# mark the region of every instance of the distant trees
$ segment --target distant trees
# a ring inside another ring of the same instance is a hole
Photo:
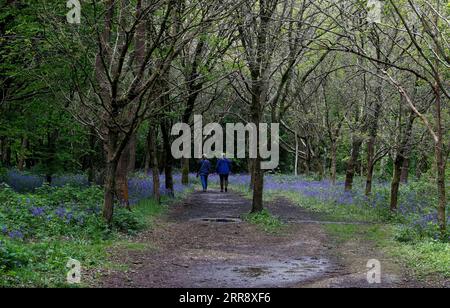
[[[345,174],[345,190],[354,189],[356,175],[365,177],[365,195],[371,196],[378,176],[392,176],[390,208],[394,211],[399,205],[400,186],[413,175],[421,176],[432,168],[437,182],[439,222],[443,235],[446,228],[446,170],[449,152],[449,23],[446,2],[438,0],[384,1],[380,23],[366,1],[258,0],[223,1],[189,0],[116,0],[83,2],[81,25],[66,24],[64,3],[11,1],[1,3],[0,29],[0,161],[9,167],[38,170],[50,183],[55,172],[79,169],[88,172],[90,182],[105,184],[104,218],[111,223],[115,201],[128,202],[128,173],[138,167],[152,171],[155,198],[160,199],[160,172],[164,172],[165,187],[168,192],[174,191],[173,170],[181,166],[183,185],[189,182],[190,160],[175,161],[170,152],[172,124],[178,120],[192,125],[193,114],[202,114],[209,120],[228,122],[281,123],[281,171],[318,175],[319,180],[328,174],[332,183],[336,184],[340,174]],[[260,170],[263,159],[259,156],[249,164],[247,171],[252,175],[253,212],[263,210],[264,170]],[[103,182],[98,179],[98,173],[104,173]]]
[[[322,12],[331,18],[336,27],[332,33],[336,38],[334,45],[324,42],[326,49],[354,54],[371,62],[373,66],[371,72],[379,78],[390,84],[400,93],[401,99],[411,110],[410,120],[406,127],[406,133],[400,142],[395,161],[395,172],[392,184],[391,209],[395,210],[397,206],[398,187],[401,179],[401,174],[410,142],[412,126],[415,117],[419,118],[428,130],[435,144],[436,177],[439,196],[438,215],[442,234],[446,233],[446,207],[445,168],[448,155],[448,147],[444,138],[448,124],[444,123],[445,112],[443,101],[450,98],[448,91],[448,80],[443,76],[442,69],[449,67],[448,57],[449,47],[447,39],[449,32],[449,23],[446,4],[442,1],[407,0],[405,4],[401,5],[395,1],[391,0],[385,2],[381,24],[371,24],[367,18],[367,8],[363,7],[361,3],[356,1],[344,1],[339,4],[332,5]],[[434,95],[433,124],[425,114],[427,109],[421,110],[407,86],[399,80],[398,75],[412,75],[421,82],[422,86],[427,85]],[[358,39],[359,34],[364,36],[364,40]]]
[[[161,87],[174,60],[180,53],[186,44],[194,38],[203,24],[223,13],[224,4],[220,7],[213,1],[153,1],[149,0],[125,1],[108,0],[102,3],[85,4],[83,9],[88,12],[83,23],[78,28],[56,21],[52,24],[59,32],[52,37],[55,47],[60,49],[73,72],[74,95],[70,100],[70,109],[73,114],[82,124],[93,128],[103,142],[106,154],[104,216],[108,223],[112,221],[115,196],[117,192],[120,198],[127,199],[127,187],[126,174],[128,174],[130,141],[143,121],[156,113],[162,113],[171,102],[162,98],[168,95],[169,87]],[[74,43],[83,53],[74,52]],[[118,192],[116,188],[117,178],[121,185]],[[203,10],[196,10],[196,6],[201,6]],[[65,44],[59,44],[63,38]]]

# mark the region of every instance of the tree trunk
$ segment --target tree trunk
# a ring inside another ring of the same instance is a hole
[[[253,165],[254,167],[254,163],[253,159],[249,159],[248,162],[248,169],[250,177],[250,181],[249,186],[250,191],[253,191],[254,187],[254,178],[255,180],[254,170]]]
[[[134,172],[136,168],[136,158],[137,138],[137,133],[135,133],[131,136],[128,148],[129,154],[127,170],[129,174]]]
[[[447,222],[446,209],[447,205],[446,192],[446,182],[445,173],[446,163],[443,157],[443,152],[441,147],[443,146],[442,139],[441,140],[436,147],[436,155],[438,167],[437,166],[438,172],[437,178],[438,190],[439,201],[438,210],[438,219],[442,237],[444,239],[447,233]]]
[[[153,195],[158,204],[161,202],[160,185],[159,169],[158,162],[157,151],[156,134],[155,132],[156,128],[152,128],[150,125],[148,136],[149,156],[150,157],[149,161],[152,172],[153,184]]]
[[[131,143],[128,143],[123,152],[118,163],[116,170],[116,181],[115,179],[117,197],[120,203],[128,208],[129,208],[129,198],[128,175],[128,170],[131,151]]]
[[[47,133],[47,144],[45,156],[44,160],[45,168],[46,173],[45,176],[46,183],[50,185],[52,182],[52,177],[56,170],[55,162],[57,153],[57,147],[58,131],[56,130],[52,130]]]
[[[261,167],[261,161],[259,143],[258,141],[257,150],[257,158],[253,159],[253,192],[252,213],[258,213],[263,211],[263,199],[264,173]],[[254,86],[254,91],[252,107],[252,118],[253,122],[256,126],[257,136],[256,140],[260,140],[260,134],[259,125],[261,121],[261,103],[263,86],[262,86],[261,82],[256,82]]]
[[[19,152],[18,169],[20,171],[24,171],[24,170],[26,166],[26,152],[28,148],[28,140],[25,136],[22,140],[20,154]]]
[[[185,185],[189,185],[189,181],[190,163],[190,159],[188,158],[183,158],[182,161],[182,184]]]
[[[444,135],[442,123],[442,107],[440,87],[440,77],[439,72],[436,77],[435,93],[436,97],[436,114],[437,136],[437,141],[435,145],[435,152],[437,168],[437,181],[439,201],[438,208],[438,221],[441,233],[442,240],[447,239],[447,222],[446,209],[447,205],[446,192],[446,176],[445,172],[446,166],[446,161],[444,153]]]
[[[1,148],[1,152],[2,156],[1,157],[3,165],[3,166],[10,167],[11,165],[11,148],[9,140],[5,137],[2,139]]]
[[[115,185],[115,179],[117,167],[117,163],[113,161],[108,161],[106,167],[105,181],[104,190],[104,197],[103,216],[109,225],[111,225],[113,220],[114,207]]]
[[[252,213],[258,213],[263,211],[263,197],[264,177],[264,173],[262,169],[261,168],[261,160],[262,159],[258,158],[254,160],[255,167],[254,168],[254,181],[253,194]]]
[[[395,162],[394,163],[394,173],[392,182],[391,187],[391,202],[390,207],[391,211],[396,211],[398,207],[398,196],[401,180],[401,171],[404,160],[403,154],[399,153],[396,158]]]
[[[173,160],[171,150],[171,146],[169,132],[169,127],[168,123],[162,123],[161,126],[162,135],[164,152],[164,163],[165,181],[165,185],[166,191],[168,196],[174,197],[174,192],[173,169]]]
[[[410,158],[408,153],[408,157],[406,157],[404,161],[402,166],[401,179],[401,183],[408,183],[409,179],[410,163]]]
[[[325,171],[323,167],[322,161],[321,161],[320,157],[318,157],[314,159],[315,163],[315,169],[316,169],[319,176],[319,180],[322,181],[324,177],[325,173]]]
[[[401,144],[399,145],[399,149],[394,162],[394,173],[392,182],[391,187],[391,202],[390,207],[391,211],[396,211],[398,207],[398,195],[400,187],[401,181],[402,168],[406,157],[405,153],[406,153],[408,149],[408,145],[410,144],[412,136],[413,126],[416,117],[413,112],[411,112],[404,135],[402,138]]]
[[[333,143],[331,150],[331,180],[333,185],[336,185],[337,179],[337,147],[336,143]]]
[[[366,188],[365,192],[366,196],[370,196],[372,192],[373,176],[375,161],[374,163],[375,157],[375,146],[376,136],[371,136],[369,139],[367,147],[367,173],[366,184]]]
[[[359,136],[354,136],[353,138],[352,147],[352,151],[351,156],[347,164],[347,168],[345,184],[345,191],[351,191],[353,188],[353,183],[356,170],[357,162],[359,157],[360,151],[363,141]]]
[[[144,170],[145,175],[149,175],[151,170],[150,165],[150,161],[151,159],[150,154],[147,148],[145,155]]]
[[[88,182],[91,184],[95,182],[95,167],[94,158],[93,156],[95,152],[96,137],[95,132],[92,128],[89,137],[89,148],[90,152],[88,158]]]
[[[298,170],[299,156],[299,142],[298,133],[296,130],[295,135],[295,160],[294,164],[295,172],[294,171],[296,178],[299,174]]]
[[[366,196],[370,196],[372,192],[373,178],[373,174],[375,167],[375,150],[376,142],[378,134],[379,126],[379,119],[380,117],[383,99],[383,79],[378,79],[377,87],[375,92],[376,100],[373,112],[369,112],[368,116],[369,134],[369,139],[367,147],[367,167],[366,190]],[[377,60],[382,60],[382,53],[381,49],[379,45],[376,46],[377,56]],[[378,67],[377,74],[381,75],[381,71]]]

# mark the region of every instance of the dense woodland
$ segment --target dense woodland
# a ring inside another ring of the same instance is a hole
[[[66,0],[2,0],[0,5],[0,157],[3,175],[12,170],[39,175],[49,184],[61,174],[86,174],[89,182],[103,187],[103,217],[108,222],[112,222],[116,203],[129,204],[129,174],[143,169],[153,180],[154,197],[160,198],[160,181],[164,181],[165,190],[174,195],[175,175],[181,173],[182,184],[189,185],[189,174],[196,171],[197,162],[193,160],[174,161],[171,154],[171,126],[179,121],[193,125],[194,114],[204,115],[204,122],[281,123],[281,162],[279,168],[268,172],[311,176],[337,183],[345,176],[345,191],[352,191],[355,178],[364,178],[366,195],[370,197],[375,186],[382,182],[391,182],[389,208],[394,213],[398,207],[399,189],[409,181],[425,178],[433,183],[436,195],[435,209],[441,234],[445,238],[447,225],[449,136],[450,118],[449,110],[450,88],[449,3],[441,0],[382,0],[381,21],[372,20],[377,8],[373,1],[277,0],[129,0],[81,1],[81,24],[69,24],[66,19]],[[262,211],[265,172],[260,168],[261,158],[235,161],[235,172],[251,174],[254,212]]]

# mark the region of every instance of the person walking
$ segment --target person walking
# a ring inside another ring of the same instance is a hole
[[[227,158],[225,152],[223,155],[222,153],[222,158],[218,160],[216,168],[217,174],[219,174],[220,180],[221,192],[228,192],[229,174],[230,176],[231,170],[231,165],[232,165],[231,161]]]
[[[211,164],[206,155],[204,154],[200,163],[199,172],[198,170],[197,177],[200,177],[203,189],[203,192],[207,192],[208,186],[208,179],[211,169]]]

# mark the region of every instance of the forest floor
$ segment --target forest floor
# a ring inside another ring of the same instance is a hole
[[[278,230],[269,232],[256,225],[240,219],[251,210],[251,202],[236,192],[226,194],[213,191],[207,193],[195,192],[186,199],[170,208],[167,214],[157,219],[152,228],[134,239],[135,244],[110,251],[112,262],[122,265],[120,269],[105,269],[96,271],[94,287],[135,287],[204,288],[217,287],[221,288],[300,287],[342,288],[353,287],[358,288],[381,287],[427,287],[432,285],[415,280],[403,266],[383,252],[372,233],[377,233],[371,225],[355,222],[348,223],[333,221],[319,214],[310,212],[281,197],[265,205],[272,215],[277,217],[284,223]],[[367,280],[367,262],[373,259],[381,261],[381,284],[369,284]],[[353,231],[349,237],[343,232],[347,227],[361,231],[357,237]]]

